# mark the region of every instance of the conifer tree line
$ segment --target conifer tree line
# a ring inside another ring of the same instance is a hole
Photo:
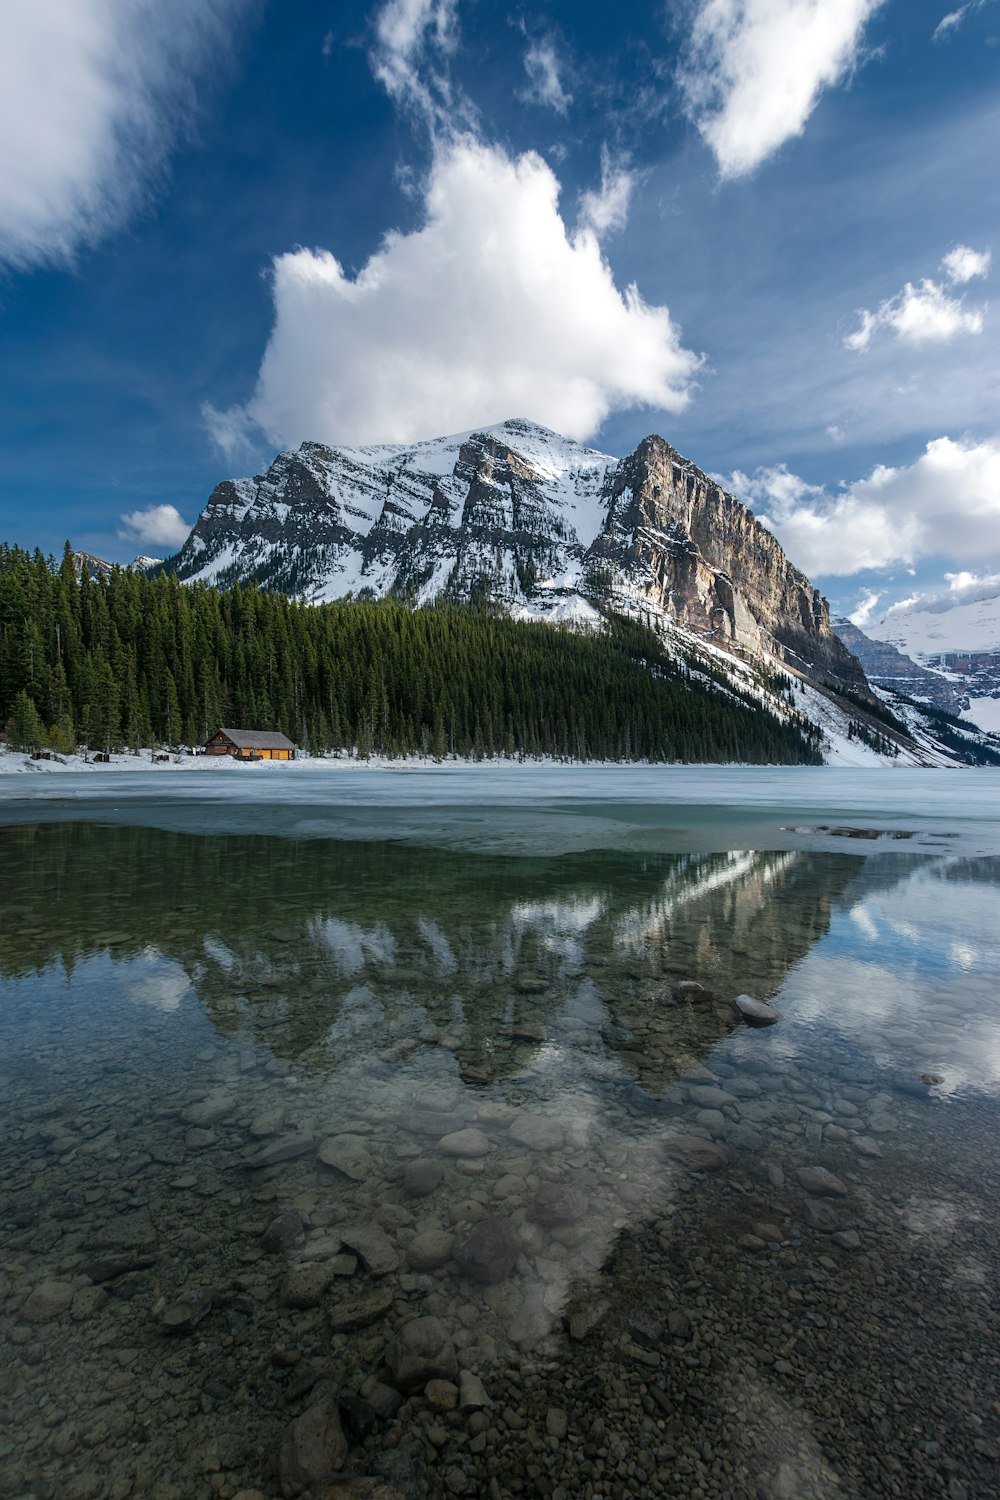
[[[605,634],[577,634],[479,609],[450,606],[415,610],[393,601],[309,604],[251,586],[222,589],[116,568],[103,578],[79,577],[68,543],[61,561],[0,544],[0,723],[13,746],[71,751],[82,743],[95,750],[202,744],[219,726],[281,730],[310,753],[346,749],[357,754],[560,757],[590,759],[714,762],[820,763],[816,732],[804,723],[785,723],[732,690],[714,691],[669,656],[653,632],[637,622],[612,616]]]

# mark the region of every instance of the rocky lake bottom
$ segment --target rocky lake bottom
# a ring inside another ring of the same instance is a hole
[[[0,1493],[9,1500],[222,1500],[677,1496],[754,1500],[905,1495],[980,1500],[1000,1490],[997,1101],[1000,1090],[1000,858],[843,837],[836,848],[669,853],[604,850],[502,855],[370,840],[179,832],[97,818],[0,827]],[[744,995],[777,1010],[774,1024],[749,1025],[735,1002]]]

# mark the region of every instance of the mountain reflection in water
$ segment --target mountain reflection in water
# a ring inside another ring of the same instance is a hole
[[[996,863],[894,853],[575,854],[548,859],[479,856],[376,844],[193,835],[73,822],[0,831],[0,1166],[9,1211],[0,1278],[0,1329],[17,1349],[9,1404],[24,1440],[0,1454],[3,1493],[145,1494],[169,1480],[182,1496],[214,1493],[206,1476],[229,1471],[231,1488],[279,1489],[273,1468],[285,1425],[315,1398],[345,1394],[386,1413],[367,1437],[352,1436],[348,1468],[361,1475],[405,1451],[424,1494],[486,1494],[490,1474],[549,1475],[539,1493],[598,1494],[592,1468],[575,1488],[529,1442],[555,1406],[587,1432],[594,1395],[617,1370],[623,1494],[690,1493],[695,1457],[711,1442],[731,1493],[863,1494],[867,1439],[838,1468],[879,1389],[879,1449],[926,1494],[907,1433],[933,1400],[949,1444],[962,1429],[969,1390],[985,1411],[994,1182],[986,1155],[1000,1082],[997,1010]],[[438,1319],[457,1364],[482,1378],[497,1414],[473,1431],[456,1411],[440,1425],[418,1391],[397,1415],[385,1383],[399,1331],[416,1316]],[[942,1360],[926,1361],[901,1322],[916,1280],[941,1328]],[[762,1032],[743,1025],[731,1002],[742,992],[777,1005],[782,1021]],[[56,1285],[71,1302],[48,1322],[35,1314]],[[883,1316],[897,1332],[876,1379]],[[191,1343],[165,1343],[163,1328],[179,1324]],[[967,1444],[970,1474],[987,1454]],[[99,1435],[74,1445],[68,1428]],[[876,1283],[881,1313],[866,1313]]]

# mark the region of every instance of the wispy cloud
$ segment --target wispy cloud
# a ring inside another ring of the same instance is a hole
[[[900,292],[882,302],[875,311],[861,310],[859,327],[844,339],[846,348],[859,352],[867,350],[878,330],[885,330],[905,342],[916,344],[947,341],[963,334],[979,334],[984,327],[985,307],[968,307],[963,296],[952,294],[948,288],[965,284],[988,273],[991,262],[991,252],[977,251],[959,244],[942,259],[941,266],[945,273],[945,284],[926,277],[916,284],[907,282]]]
[[[188,128],[196,106],[197,86],[211,68],[217,72],[239,18],[254,8],[240,0],[176,0],[168,7],[144,0],[122,3],[100,0],[6,0],[0,7],[0,261],[20,268],[65,260],[120,228],[140,206],[178,138]]]
[[[849,575],[940,556],[964,569],[1000,565],[1000,436],[979,443],[942,437],[931,442],[912,465],[894,467],[879,464],[867,477],[851,482],[831,496],[824,488],[809,484],[783,466],[759,469],[751,476],[738,470],[724,482],[775,532],[792,561],[808,574]]]
[[[373,73],[396,104],[421,116],[433,133],[451,127],[459,116],[467,122],[471,110],[467,100],[456,94],[451,81],[449,63],[458,46],[457,0],[387,0],[375,19],[376,42],[371,54]]]
[[[946,13],[938,23],[932,34],[932,41],[938,43],[948,40],[957,32],[969,15],[973,14],[981,9],[990,0],[969,0],[951,12]]]
[[[750,174],[787,141],[801,134],[821,95],[849,74],[861,57],[864,27],[885,0],[701,0],[692,29],[687,55],[678,76],[687,112],[714,153],[723,180]]]
[[[178,549],[186,539],[191,528],[172,504],[159,504],[121,515],[118,530],[119,538],[139,544]]]
[[[564,70],[552,39],[545,38],[530,42],[523,60],[529,82],[519,95],[524,101],[550,108],[564,116],[573,100],[562,82]]]
[[[614,156],[605,145],[601,148],[601,181],[599,190],[585,191],[581,196],[580,223],[592,229],[599,239],[612,232],[622,230],[627,222],[629,209],[636,182],[635,175],[629,168],[626,159]]]
[[[867,588],[862,590],[857,604],[848,617],[855,626],[862,629],[870,623],[879,600],[883,597],[881,592]]]

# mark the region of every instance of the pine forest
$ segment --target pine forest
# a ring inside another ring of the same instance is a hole
[[[118,750],[154,745],[198,746],[220,726],[281,730],[309,753],[406,754],[703,762],[820,763],[816,732],[807,723],[784,723],[754,700],[704,680],[706,668],[674,660],[651,630],[632,620],[610,616],[604,633],[581,633],[513,620],[493,610],[451,606],[413,609],[392,601],[309,604],[250,586],[222,590],[118,568],[101,578],[80,577],[68,545],[61,561],[0,544],[0,721],[9,744],[18,748]]]

